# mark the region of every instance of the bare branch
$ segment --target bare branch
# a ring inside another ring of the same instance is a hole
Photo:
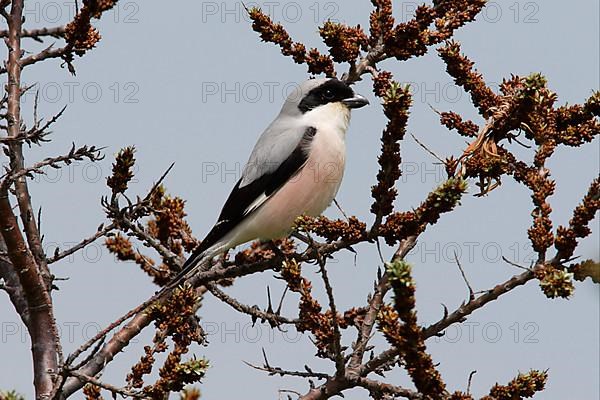
[[[105,226],[100,226],[96,233],[87,238],[84,239],[72,247],[68,249],[60,252],[58,247],[53,256],[47,259],[47,263],[50,264],[54,263],[71,255],[84,248],[98,239],[104,236],[111,231],[116,228],[116,224],[112,223]]]
[[[126,217],[122,217],[120,220],[124,226],[132,231],[134,235],[148,246],[156,250],[163,258],[165,262],[176,268],[176,270],[180,270],[185,260],[180,256],[176,254],[161,244],[158,240],[153,237],[141,226],[132,222]]]
[[[416,143],[428,153],[443,164],[446,162],[443,159],[430,149],[423,143],[412,133],[410,133],[411,136]]]
[[[395,397],[401,397],[413,400],[420,400],[424,397],[419,393],[415,391],[398,386],[365,378],[358,378],[355,382],[357,386],[362,387],[366,389],[373,395],[378,394],[378,395],[385,394],[393,395]]]
[[[467,387],[466,392],[467,395],[470,394],[472,380],[474,376],[477,372],[478,371],[474,370],[470,372],[468,379]]]
[[[484,294],[476,298],[461,306],[446,317],[424,329],[424,334],[426,338],[434,336],[454,323],[463,321],[465,317],[490,302],[509,292],[515,288],[523,285],[535,277],[535,270],[543,268],[543,265],[538,265],[531,270],[515,276],[489,290]]]
[[[328,379],[329,377],[328,373],[315,372],[307,366],[305,366],[305,371],[299,371],[285,370],[281,368],[271,366],[269,363],[264,349],[262,349],[263,356],[264,360],[263,366],[254,365],[248,362],[244,361],[245,364],[253,368],[258,370],[267,372],[271,375],[288,376],[300,377],[305,378]]]
[[[40,52],[35,54],[30,55],[20,60],[21,67],[32,65],[38,62],[53,58],[62,58],[71,53],[72,49],[69,45],[59,48],[53,48],[54,44],[52,44]],[[0,67],[0,74],[6,73],[7,69]]]
[[[37,41],[42,42],[41,37],[50,36],[56,38],[60,38],[64,36],[65,32],[65,26],[57,26],[59,27],[48,28],[42,27],[44,28],[33,29],[27,30],[25,29],[21,31],[21,38],[31,38]],[[9,37],[9,30],[0,30],[0,37]]]
[[[100,152],[104,148],[97,148],[94,146],[89,147],[86,145],[76,149],[74,143],[69,153],[61,156],[47,158],[29,167],[24,167],[8,174],[0,183],[0,188],[6,188],[14,182],[17,183],[21,177],[30,177],[34,174],[45,174],[43,168],[48,166],[56,169],[61,168],[61,164],[69,165],[74,161],[80,161],[86,158],[93,162],[101,160],[103,157]]]
[[[84,374],[76,371],[69,371],[69,374],[77,378],[83,383],[89,383],[104,389],[112,393],[115,398],[117,394],[121,395],[125,397],[142,398],[148,398],[143,392],[132,391],[125,388],[120,388],[116,386],[105,383],[96,378]]]
[[[455,260],[464,281],[468,289],[469,293],[469,301],[472,301],[474,298],[474,292],[470,284],[462,267],[458,258],[456,251],[454,253]]]
[[[216,297],[236,310],[245,314],[252,316],[253,321],[258,319],[262,321],[268,321],[273,328],[284,324],[295,324],[297,320],[284,317],[277,313],[273,313],[260,310],[257,306],[250,306],[241,303],[221,290],[214,283],[206,283],[205,285],[209,292],[210,292]]]
[[[319,256],[318,261],[320,268],[320,272],[326,291],[328,298],[330,311],[332,316],[331,318],[333,330],[333,339],[332,348],[336,366],[336,376],[343,376],[345,373],[345,367],[344,356],[341,345],[341,335],[338,320],[338,315],[333,292],[326,268],[326,263],[325,258]]]

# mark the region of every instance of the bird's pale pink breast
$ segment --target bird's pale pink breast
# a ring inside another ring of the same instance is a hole
[[[345,157],[345,146],[342,138],[332,135],[328,136],[324,134],[320,137],[318,133],[312,144],[309,158],[304,168],[267,201],[255,214],[249,222],[250,231],[255,231],[264,239],[278,238],[288,233],[297,217],[301,215],[318,216],[331,204],[339,188],[344,173]]]

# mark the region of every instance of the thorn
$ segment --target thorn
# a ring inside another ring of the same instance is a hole
[[[428,105],[436,114],[441,115],[441,112],[434,108],[431,104],[432,103],[427,103]]]
[[[512,261],[508,259],[504,256],[501,256],[502,259],[508,264],[515,267],[526,270],[530,270],[531,269],[520,265],[515,262]]]
[[[335,198],[334,199],[333,201],[335,205],[347,221],[349,220],[348,216],[346,214]]]
[[[380,260],[384,265],[385,263],[385,259],[384,261],[383,255],[381,249],[381,244],[378,236],[377,238],[376,236],[375,240],[378,253]]]
[[[256,322],[258,318],[255,314],[251,315],[252,325],[252,327],[254,327]],[[260,311],[260,308],[257,306],[255,305],[251,308]]]
[[[284,290],[279,303],[276,311],[275,314],[280,315],[282,307],[282,306],[285,296],[287,293],[289,287],[287,284]]]
[[[271,368],[268,362],[268,361],[264,347],[262,348],[262,352],[264,360],[264,366],[267,368]]]
[[[467,384],[466,394],[468,395],[470,394],[470,390],[473,376],[478,372],[475,370],[474,370],[470,372],[468,379],[468,386]]]
[[[443,164],[445,163],[436,153],[431,150],[420,141],[414,134],[410,133],[411,137],[415,140],[415,142],[427,152]]]
[[[273,313],[272,303],[271,299],[270,288],[267,284],[267,292],[268,302],[268,306],[266,311],[269,313]]]

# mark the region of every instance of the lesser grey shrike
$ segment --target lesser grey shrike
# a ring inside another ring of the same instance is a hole
[[[255,239],[268,240],[284,237],[290,233],[297,218],[303,215],[318,217],[332,202],[341,184],[345,165],[345,136],[350,120],[351,109],[363,107],[369,103],[367,99],[355,93],[346,83],[334,78],[322,79],[311,79],[298,86],[287,98],[279,114],[261,135],[252,152],[240,178],[227,199],[215,225],[185,263],[181,272],[169,285],[171,287],[192,276],[204,262],[238,245]]]

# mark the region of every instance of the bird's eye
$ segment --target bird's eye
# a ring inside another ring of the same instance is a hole
[[[334,93],[329,89],[328,89],[323,92],[322,97],[326,100],[332,100],[334,97]]]

